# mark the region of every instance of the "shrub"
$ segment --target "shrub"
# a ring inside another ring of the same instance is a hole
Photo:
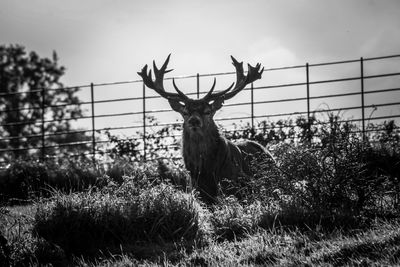
[[[123,158],[117,158],[113,163],[106,172],[110,179],[120,184],[124,181],[124,176],[135,177],[136,181],[148,182],[151,181],[153,185],[159,183],[162,181],[173,185],[183,190],[183,191],[187,191],[190,187],[190,176],[188,172],[181,166],[175,164],[174,162],[165,160],[159,160],[156,162],[143,163],[139,163],[131,162]]]
[[[104,133],[107,137],[109,141],[109,145],[106,146],[101,153],[106,154],[111,158],[115,160],[122,159],[129,162],[143,162],[147,160],[155,160],[161,158],[166,158],[173,159],[180,156],[179,146],[171,146],[171,144],[176,144],[180,143],[176,134],[181,131],[181,127],[180,123],[171,124],[160,127],[157,119],[153,116],[146,116],[146,125],[151,129],[144,137],[142,131],[137,131],[134,136],[128,138],[117,135],[113,135],[110,131],[106,130]],[[143,139],[146,138],[145,151],[141,148],[143,145]]]
[[[125,177],[130,177],[130,180],[143,181],[141,182],[161,183],[160,177],[156,165],[150,162],[148,163],[144,163],[132,162],[127,160],[123,158],[118,158],[109,166],[105,173],[112,181],[120,185],[126,181]]]
[[[261,200],[264,206],[273,207],[264,213],[261,224],[265,227],[270,227],[276,223],[294,225],[306,224],[311,225],[321,224],[327,227],[334,225],[350,226],[361,223],[362,217],[369,214],[379,216],[396,211],[398,204],[396,200],[399,193],[399,175],[396,167],[400,161],[398,155],[388,153],[384,150],[369,145],[359,140],[354,139],[327,147],[316,147],[305,145],[282,144],[276,147],[274,152],[277,162],[276,171],[265,171],[251,178],[249,185],[255,184],[252,197]]]
[[[229,181],[226,192],[234,194],[242,204],[260,201],[265,209],[260,224],[264,227],[269,228],[276,224],[295,225],[313,225],[322,224],[326,226],[333,225],[351,226],[361,222],[363,216],[385,216],[390,215],[398,211],[399,203],[399,173],[400,159],[399,154],[390,147],[378,145],[372,145],[357,139],[346,138],[342,135],[335,140],[332,139],[321,146],[306,144],[282,144],[275,146],[273,151],[277,164],[271,164],[267,162],[255,162],[254,167],[257,171],[254,176],[241,177],[236,181]]]
[[[40,188],[45,186],[49,182],[49,178],[47,174],[46,166],[44,164],[37,162],[33,162],[17,161],[12,164],[6,169],[1,171],[0,178],[0,196],[3,201],[11,198],[24,199],[28,199],[31,193],[35,191],[39,191]]]
[[[70,161],[61,162],[61,164],[53,162],[25,161],[19,160],[0,172],[0,201],[5,201],[14,199],[20,201],[38,197],[47,197],[51,195],[51,188],[65,192],[81,191],[90,187],[98,182],[98,178],[101,176],[101,172],[92,165],[87,163],[82,163]]]

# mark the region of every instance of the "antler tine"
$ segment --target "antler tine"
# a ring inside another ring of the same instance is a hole
[[[164,63],[160,69],[157,68],[155,61],[153,61],[153,68],[154,72],[155,80],[153,80],[152,75],[152,71],[150,70],[147,72],[148,65],[145,65],[140,72],[137,73],[142,77],[144,83],[148,88],[152,89],[158,93],[161,96],[168,99],[172,100],[186,100],[187,96],[183,94],[183,93],[179,91],[178,94],[174,93],[166,92],[164,88],[163,81],[165,73],[172,71],[172,68],[171,70],[167,70],[167,66],[169,62],[170,57],[170,53]]]
[[[233,83],[226,89],[222,91],[216,93],[212,93],[213,89],[214,91],[215,81],[213,87],[209,92],[208,92],[206,96],[203,97],[203,100],[207,101],[211,101],[216,99],[224,95],[229,91],[230,91],[232,87],[233,87],[235,83]]]
[[[238,93],[245,88],[246,85],[251,83],[261,78],[264,69],[263,67],[260,71],[261,65],[262,64],[258,63],[257,63],[255,67],[254,67],[249,64],[248,65],[248,71],[247,75],[244,75],[243,64],[243,62],[238,62],[232,55],[231,57],[234,65],[236,69],[236,75],[237,77],[235,86],[232,90],[223,95],[225,100],[229,99],[233,97]]]
[[[261,64],[259,63],[254,67],[248,64],[248,71],[247,75],[244,75],[243,62],[239,62],[231,55],[232,63],[236,70],[236,83],[232,83],[231,86],[224,90],[216,93],[213,93],[214,86],[207,94],[203,99],[207,101],[211,101],[216,99],[222,97],[226,100],[231,98],[244,89],[246,85],[255,81],[256,80],[260,79],[264,69],[263,67],[260,71]],[[235,87],[232,89],[233,85]]]
[[[232,63],[236,70],[236,74],[237,78],[236,80],[236,84],[238,84],[242,81],[244,77],[243,62],[239,62],[232,56],[231,55]]]
[[[184,99],[190,99],[181,91],[180,91],[175,82],[175,80],[173,77],[173,85],[178,94]]]
[[[208,94],[212,94],[213,90],[214,91],[216,83],[216,79],[214,76],[213,84]]]
[[[215,88],[216,82],[216,78],[214,77],[213,85],[212,86],[208,93],[202,98],[202,99],[206,101],[210,100],[212,99],[209,99],[212,95]]]
[[[156,65],[155,60],[153,60],[153,66],[154,72],[156,79],[159,78],[161,79],[159,80],[163,80],[164,74],[172,71],[174,69],[168,70],[166,70],[167,66],[169,62],[170,56],[172,54],[169,54],[166,60],[162,66],[161,69],[158,69]]]

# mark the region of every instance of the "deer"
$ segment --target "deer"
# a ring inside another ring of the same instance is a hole
[[[214,120],[214,115],[223,105],[225,101],[232,98],[244,89],[248,85],[261,78],[264,69],[259,62],[255,67],[248,64],[248,75],[244,75],[243,62],[239,62],[231,55],[232,63],[236,70],[236,80],[226,89],[214,93],[217,78],[214,78],[213,85],[206,95],[200,99],[191,99],[178,88],[173,77],[172,82],[175,92],[167,92],[163,86],[164,75],[172,70],[166,70],[170,59],[170,54],[159,70],[153,60],[154,81],[151,72],[146,64],[138,74],[142,79],[145,85],[167,100],[171,108],[182,115],[183,121],[182,145],[181,149],[185,168],[189,171],[193,187],[199,191],[200,197],[205,203],[215,203],[223,179],[235,180],[239,177],[252,175],[250,165],[253,159],[258,158],[273,159],[271,154],[259,143],[249,140],[235,143],[229,140],[222,134]]]

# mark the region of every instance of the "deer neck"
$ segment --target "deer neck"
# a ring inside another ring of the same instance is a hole
[[[212,125],[212,127],[210,127],[205,130],[200,134],[194,134],[189,131],[184,129],[183,134],[183,155],[188,169],[193,172],[201,172],[203,169],[206,161],[212,159],[216,153],[218,149],[218,144],[221,137],[218,129],[216,125]]]

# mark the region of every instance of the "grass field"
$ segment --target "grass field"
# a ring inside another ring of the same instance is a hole
[[[62,164],[30,162],[17,162],[0,172],[0,266],[188,266],[400,266],[400,159],[399,146],[391,144],[369,145],[354,139],[344,139],[339,142],[335,141],[321,147],[306,145],[280,144],[274,148],[275,163],[267,162],[256,165],[257,173],[252,177],[247,177],[229,183],[229,192],[222,188],[221,196],[215,204],[207,206],[198,197],[197,192],[185,187],[189,178],[188,173],[178,167],[156,164],[134,164],[127,162],[117,162],[107,171],[89,164],[71,162]]]
[[[141,247],[139,253],[141,257],[137,258],[137,251],[127,252],[121,251],[112,255],[98,257],[94,259],[85,259],[77,257],[67,258],[65,254],[51,247],[40,247],[32,237],[31,232],[35,211],[35,205],[17,206],[9,208],[8,220],[1,226],[6,229],[5,236],[9,238],[13,251],[14,264],[33,265],[39,265],[40,261],[51,262],[55,266],[65,266],[69,265],[82,266],[135,266],[139,264],[146,266],[158,265],[171,266],[249,266],[257,265],[288,266],[368,266],[372,265],[381,266],[392,266],[400,264],[400,224],[398,220],[373,222],[368,229],[362,229],[342,230],[338,228],[332,231],[326,231],[318,226],[304,230],[294,228],[290,229],[277,225],[273,228],[267,230],[259,228],[252,233],[246,234],[238,240],[227,240],[219,241],[215,238],[210,237],[206,244],[198,245],[194,244],[191,248],[182,247],[180,243],[161,243],[148,247]],[[47,252],[53,255],[40,255]]]

